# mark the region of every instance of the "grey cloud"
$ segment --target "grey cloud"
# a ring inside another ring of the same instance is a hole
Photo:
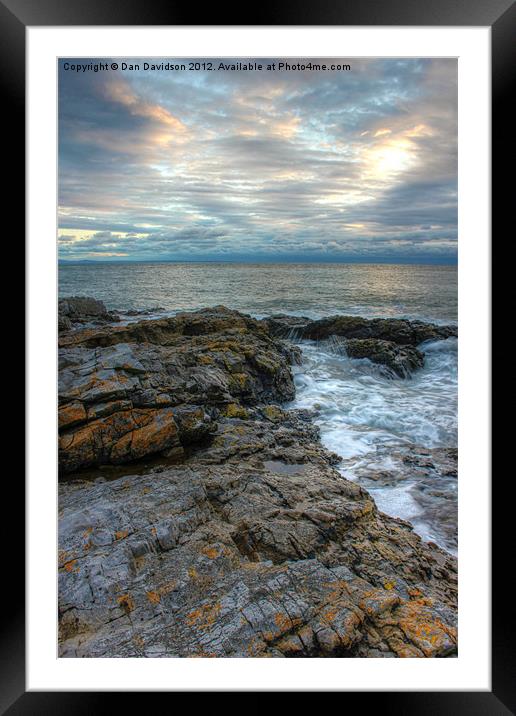
[[[457,213],[457,153],[456,60],[405,60],[351,60],[352,72],[212,73],[189,75],[170,73],[66,74],[61,67],[59,78],[59,149],[60,255],[68,257],[120,253],[132,258],[175,255],[223,255],[322,254],[374,255],[380,248],[394,255],[405,251],[455,257]]]

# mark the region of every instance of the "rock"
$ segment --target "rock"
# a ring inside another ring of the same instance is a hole
[[[334,316],[317,320],[280,315],[264,319],[273,335],[289,338],[317,340],[323,340],[333,336],[339,336],[349,339],[368,339],[372,338],[392,342],[399,345],[407,345],[416,346],[426,341],[443,339],[457,336],[457,327],[450,325],[444,326],[418,321],[411,321],[404,319],[369,319],[353,316]]]
[[[456,655],[457,560],[435,545],[425,544],[408,523],[380,513],[368,492],[333,468],[339,458],[322,447],[311,410],[286,410],[284,404],[295,396],[290,364],[299,359],[300,350],[272,334],[269,324],[221,307],[126,325],[86,327],[61,334],[59,352],[60,475],[100,465],[102,470],[75,474],[73,480],[59,482],[59,653],[61,657],[443,657]],[[438,455],[421,451],[406,456],[406,469],[423,470]],[[447,454],[444,471],[452,470],[452,456]],[[374,350],[390,352],[377,338]]]
[[[73,296],[59,299],[59,312],[71,318],[90,317],[106,316],[107,312],[105,305],[102,301],[89,297]]]
[[[105,305],[102,301],[89,297],[74,296],[59,299],[58,304],[58,329],[60,332],[70,330],[74,324],[95,323],[103,323],[116,321],[120,320],[117,314],[107,311]]]
[[[152,308],[146,309],[139,309],[141,310],[133,309],[127,310],[123,312],[123,315],[131,317],[139,316],[152,315],[158,313],[162,313],[166,310],[162,307],[157,306]]]
[[[60,332],[70,330],[72,327],[72,323],[69,317],[60,313],[59,312],[58,319],[58,331]]]
[[[59,460],[61,470],[68,472],[87,466],[110,463],[115,464],[127,462],[170,449],[179,447],[178,427],[174,419],[174,412],[169,408],[163,409],[132,409],[117,411],[109,415],[88,422],[82,426],[63,433],[59,439]]]
[[[415,369],[423,367],[424,363],[424,355],[415,347],[408,345],[399,345],[390,341],[378,339],[348,339],[345,344],[345,349],[348,355],[353,358],[367,358],[371,361],[385,366],[398,376],[404,378],[409,377]]]
[[[456,553],[458,545],[457,522],[458,500],[457,469],[458,453],[457,448],[425,448],[419,445],[404,442],[397,445],[377,446],[373,460],[373,467],[367,460],[363,460],[360,466],[354,470],[354,476],[365,489],[387,486],[391,487],[402,486],[407,495],[417,503],[420,513],[413,519],[425,524],[426,532],[430,529],[435,541]],[[384,467],[380,468],[374,466],[383,463]]]
[[[402,319],[368,319],[352,316],[335,316],[318,320],[312,320],[307,318],[279,315],[264,320],[273,335],[291,340],[333,340],[332,348],[345,351],[351,358],[367,358],[375,363],[383,365],[394,374],[403,378],[409,377],[413,371],[424,366],[424,353],[415,347],[427,341],[442,340],[457,335],[457,328],[453,326],[443,326],[417,321],[410,321]],[[336,337],[341,339],[340,343],[335,341]]]
[[[197,443],[211,435],[218,412],[233,417],[246,417],[245,406],[268,400],[284,401],[294,398],[294,387],[290,364],[299,352],[270,336],[266,327],[258,321],[223,308],[217,308],[122,326],[87,328],[62,335],[59,344],[59,379],[60,471],[67,472],[102,464],[117,464],[172,450],[178,455],[177,448]]]
[[[218,426],[218,464],[211,462],[209,446],[180,464],[107,482],[60,483],[59,572],[60,655],[64,657],[197,657],[322,657],[327,656],[438,657],[456,654],[456,561],[439,548],[425,545],[407,524],[379,513],[368,493],[336,472],[312,425],[300,411],[283,411],[283,420],[269,421],[259,408],[249,408],[247,419],[222,418]],[[232,450],[231,433],[236,445],[247,434],[249,450]],[[278,471],[276,461],[294,467],[293,471]],[[292,461],[303,459],[302,470]]]

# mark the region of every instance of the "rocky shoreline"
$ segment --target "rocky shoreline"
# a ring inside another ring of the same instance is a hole
[[[335,466],[340,459],[322,446],[310,411],[282,408],[296,394],[290,365],[301,362],[301,350],[289,339],[336,340],[349,357],[368,358],[393,375],[406,379],[425,362],[421,342],[456,336],[456,328],[389,319],[371,321],[342,316],[316,321],[285,316],[259,320],[222,307],[126,323],[94,299],[74,297],[60,300],[59,332],[59,652],[62,657],[447,657],[456,655],[457,564],[454,557],[415,534],[410,524],[381,513],[366,490],[343,477]]]

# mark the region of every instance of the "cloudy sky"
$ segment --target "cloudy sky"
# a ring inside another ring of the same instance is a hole
[[[120,260],[379,261],[448,262],[456,261],[457,221],[457,62],[451,59],[341,60],[351,65],[351,71],[144,71],[142,59],[126,61],[140,63],[141,71],[76,72],[64,69],[65,62],[90,62],[84,59],[59,61],[59,254],[61,259]],[[153,58],[151,62],[188,62]],[[265,67],[275,60],[259,60]]]

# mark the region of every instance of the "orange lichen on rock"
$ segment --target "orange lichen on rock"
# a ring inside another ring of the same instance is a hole
[[[390,647],[399,658],[423,658],[426,656],[422,651],[412,644],[407,643],[399,639],[392,638],[387,640]]]
[[[174,580],[170,580],[172,581],[167,582],[159,587],[158,592],[160,595],[162,597],[169,593],[175,589],[178,583]]]
[[[401,602],[399,595],[392,591],[379,589],[365,591],[362,598],[358,603],[359,607],[369,616],[375,616],[393,608]]]
[[[77,563],[77,559],[71,559],[73,560],[66,562],[63,566],[65,567],[64,568],[67,572],[78,571]]]
[[[159,604],[164,596],[168,594],[176,588],[176,581],[172,580],[152,590],[146,592],[147,599],[153,604]]]
[[[456,647],[456,631],[453,627],[445,626],[442,622],[428,606],[424,600],[416,600],[407,603],[400,607],[397,613],[399,627],[410,641],[428,657],[440,656],[453,651]]]
[[[84,406],[81,402],[75,401],[61,406],[60,407],[58,413],[58,424],[60,430],[69,427],[71,427],[86,420],[87,416]]]
[[[135,605],[133,597],[129,594],[124,594],[116,598],[119,604],[128,614],[134,610]]]
[[[246,649],[246,653],[248,657],[263,657],[266,649],[266,645],[259,637],[253,637],[247,645]]]
[[[61,436],[59,441],[60,463],[66,470],[76,469],[105,462],[121,463],[170,448],[179,444],[176,425],[170,408],[162,409],[134,409],[121,411],[93,421]]]
[[[217,547],[213,547],[207,546],[202,549],[202,553],[211,559],[216,559],[221,553],[221,552]]]
[[[145,645],[145,642],[143,638],[138,634],[134,634],[132,638],[132,640],[136,645],[139,649],[143,649]]]
[[[301,621],[298,617],[293,619],[284,612],[277,612],[274,616],[274,621],[277,629],[274,633],[274,638],[277,638],[301,623]]]
[[[414,658],[455,656],[456,650],[456,559],[421,540],[408,523],[383,514],[363,487],[347,479],[336,466],[339,458],[320,445],[316,412],[286,407],[295,396],[293,365],[302,357],[294,342],[275,338],[275,319],[259,320],[219,307],[164,319],[66,332],[60,355],[60,473],[100,467],[59,482],[59,655],[65,657],[197,657],[240,658],[245,657]],[[419,470],[431,460],[435,470],[445,458],[435,452],[405,448],[398,457],[410,457],[406,471]],[[300,319],[284,322],[288,335],[295,336]],[[448,456],[443,464],[453,477],[455,461]],[[360,330],[385,330],[378,324],[365,322]],[[417,329],[405,322],[402,337]]]
[[[322,650],[330,653],[339,647],[349,648],[356,639],[358,635],[357,628],[363,620],[363,614],[353,605],[346,601],[339,601],[334,604],[328,604],[321,610],[312,624],[318,642]]]
[[[58,565],[59,567],[63,567],[66,562],[70,560],[70,553],[66,550],[61,549],[59,550],[58,551]]]
[[[192,611],[186,615],[186,620],[188,625],[200,629],[207,629],[214,624],[221,610],[221,604],[217,601],[214,605],[210,604],[204,605]]]

